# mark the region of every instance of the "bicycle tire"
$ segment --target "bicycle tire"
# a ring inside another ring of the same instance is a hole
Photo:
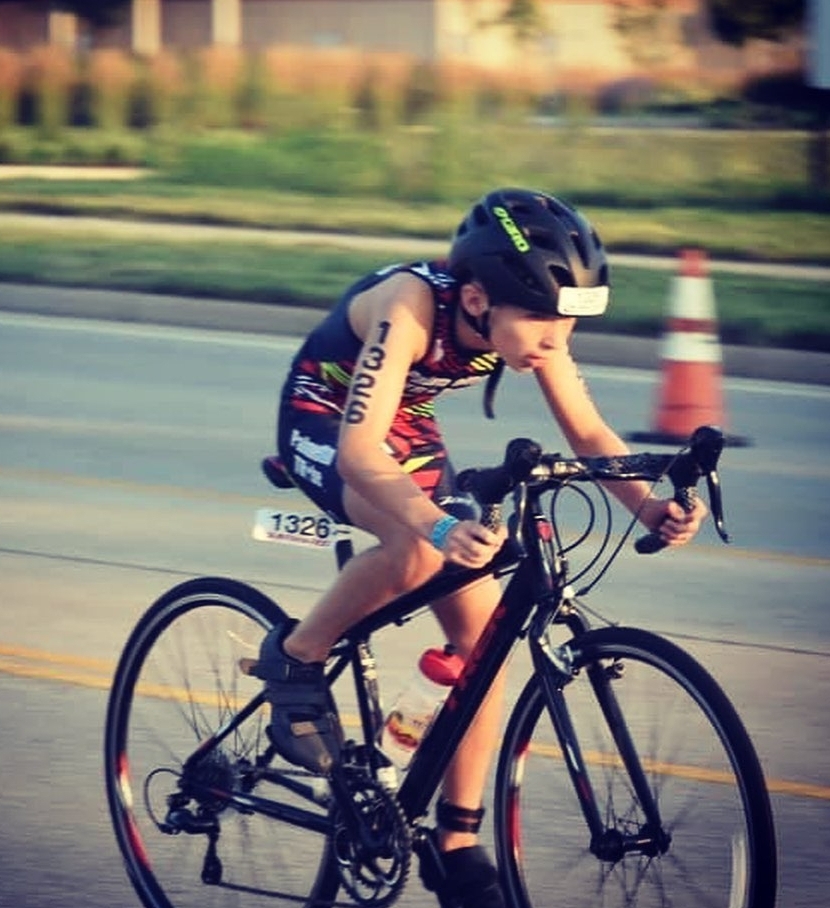
[[[169,796],[177,791],[183,761],[244,703],[252,701],[263,684],[239,671],[239,657],[256,657],[263,632],[288,617],[273,601],[248,585],[222,578],[200,578],[182,583],[161,596],[140,619],[124,648],[115,673],[106,714],[104,758],[107,798],[116,837],[132,885],[146,908],[220,908],[291,905],[332,906],[340,884],[328,837],[251,812],[245,812],[223,803],[191,800],[184,808],[213,827],[218,834],[215,853],[209,854],[210,835],[204,832],[162,832]],[[267,705],[255,712],[200,765],[201,782],[228,786],[239,782],[240,774],[266,746]],[[281,803],[301,800],[279,787]],[[303,777],[303,771],[291,768],[293,775]],[[316,807],[326,817],[330,808]],[[305,798],[298,806],[310,809]]]
[[[602,860],[591,853],[589,833],[546,708],[546,696],[539,675],[531,677],[511,714],[498,762],[495,792],[495,844],[501,878],[510,908],[549,908],[554,905],[662,908],[773,908],[776,896],[776,844],[770,802],[761,766],[744,726],[725,694],[707,671],[681,648],[650,632],[616,627],[590,631],[573,642],[576,676],[563,690],[606,828],[636,834],[644,822],[641,805],[622,766],[587,675],[588,666],[623,666],[622,677],[606,672],[642,762],[671,842],[665,854],[650,857],[632,852],[617,860]]]

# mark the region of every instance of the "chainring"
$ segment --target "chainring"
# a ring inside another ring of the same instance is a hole
[[[356,904],[370,908],[383,908],[394,903],[402,892],[408,878],[412,859],[412,834],[406,817],[395,795],[366,774],[358,773],[349,776],[348,785],[352,799],[371,844],[355,841],[339,809],[335,816],[333,849],[342,884]]]

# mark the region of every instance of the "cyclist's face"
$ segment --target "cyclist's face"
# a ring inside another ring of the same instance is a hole
[[[531,371],[544,365],[556,350],[566,349],[568,339],[573,327],[574,319],[533,313],[515,306],[500,305],[489,309],[490,340],[496,352],[500,354],[510,368],[522,372]]]

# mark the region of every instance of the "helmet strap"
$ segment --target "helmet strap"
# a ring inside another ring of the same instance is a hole
[[[495,393],[504,371],[506,364],[504,360],[499,358],[496,363],[494,368],[487,378],[484,391],[483,404],[485,414],[488,419],[495,419],[494,403]]]

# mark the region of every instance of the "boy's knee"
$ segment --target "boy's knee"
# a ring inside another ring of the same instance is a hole
[[[411,542],[401,550],[394,547],[384,548],[387,564],[386,579],[396,595],[412,589],[423,583],[440,570],[443,565],[443,556],[423,539]]]

